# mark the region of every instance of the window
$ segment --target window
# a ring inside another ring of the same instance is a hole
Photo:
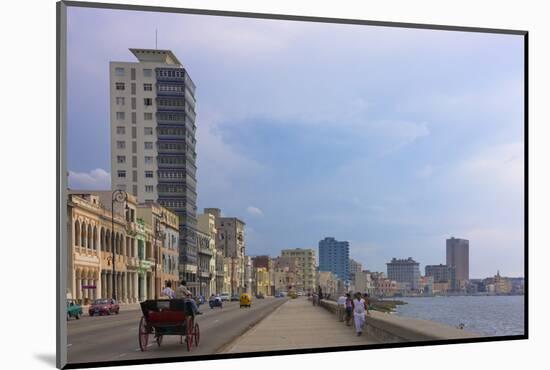
[[[151,178],[155,177],[153,175],[153,171],[145,171],[145,177],[147,178]]]
[[[116,129],[116,133],[122,135],[126,134],[125,133],[125,127],[119,126]]]
[[[136,70],[135,68],[131,68],[131,80],[135,80],[136,78]]]
[[[118,82],[114,85],[116,86],[116,90],[120,90],[121,91],[125,90],[125,84],[120,82]]]
[[[125,116],[125,112],[116,112],[116,119],[119,120],[124,120]]]
[[[152,69],[143,69],[143,76],[146,77],[151,77],[152,75]]]
[[[153,149],[153,142],[145,142],[144,144],[144,148],[147,149]]]
[[[125,105],[125,98],[123,97],[116,97],[116,104],[119,105]]]
[[[147,106],[151,106],[152,104],[152,98],[144,98],[144,105]]]
[[[144,113],[144,120],[152,120],[152,113]]]
[[[153,157],[151,156],[145,156],[144,161],[145,164],[153,164]]]
[[[152,84],[148,83],[146,83],[142,86],[144,86],[144,91],[152,91]]]
[[[125,149],[125,141],[117,141],[117,149]]]
[[[145,188],[145,192],[150,193],[154,192],[153,191],[153,186],[151,185],[146,185]]]
[[[124,76],[124,68],[120,67],[116,67],[118,68],[115,68],[115,75],[120,77],[123,76]]]
[[[137,116],[136,112],[132,112],[131,114],[131,118],[132,124],[136,124],[137,120]]]
[[[126,157],[124,156],[117,156],[117,163],[125,163],[126,161]]]
[[[126,171],[120,170],[116,172],[118,173],[117,174],[118,178],[125,178],[126,176]]]
[[[136,109],[136,99],[137,98],[133,97],[131,99],[131,105],[132,109]]]
[[[144,134],[147,135],[153,135],[153,128],[151,127],[144,127]]]
[[[131,94],[134,95],[136,94],[136,83],[131,83]]]

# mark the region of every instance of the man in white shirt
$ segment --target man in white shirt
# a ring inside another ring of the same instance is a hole
[[[163,290],[161,295],[166,296],[170,299],[174,299],[176,297],[175,293],[172,289],[171,287],[172,285],[170,281],[168,281],[166,282],[166,286]]]
[[[353,309],[355,325],[357,336],[361,336],[363,327],[365,323],[366,308],[365,301],[361,296],[361,293],[356,293],[353,302]]]

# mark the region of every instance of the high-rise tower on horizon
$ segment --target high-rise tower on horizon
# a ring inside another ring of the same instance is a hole
[[[455,275],[457,283],[469,280],[469,241],[465,239],[461,239],[452,237],[446,240],[446,265],[455,268]]]
[[[156,202],[174,211],[179,216],[180,242],[180,277],[192,282],[196,281],[197,252],[195,238],[197,221],[196,210],[196,163],[195,86],[189,75],[172,51],[155,49],[129,49],[139,62],[110,62],[110,111],[111,133],[111,180],[113,189],[122,189],[135,196],[139,202]]]
[[[346,281],[350,281],[350,273],[349,242],[345,241],[338,241],[333,237],[327,237],[323,240],[319,241],[319,271],[329,271],[337,275],[339,279]]]

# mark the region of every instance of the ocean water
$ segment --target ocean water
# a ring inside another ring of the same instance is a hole
[[[489,336],[520,335],[524,334],[524,296],[453,296],[449,297],[406,297],[397,299],[407,302],[409,304],[397,305],[395,315],[434,321],[455,327],[463,323],[465,330]]]

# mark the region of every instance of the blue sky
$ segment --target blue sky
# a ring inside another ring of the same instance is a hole
[[[158,47],[174,51],[197,85],[197,121],[198,207],[220,207],[225,214],[242,218],[246,223],[247,254],[278,254],[282,248],[315,248],[326,235],[351,242],[351,256],[371,270],[385,271],[385,264],[393,257],[414,257],[422,265],[445,263],[445,239],[452,236],[470,239],[470,277],[492,276],[498,268],[506,276],[523,276],[523,149],[523,40],[521,36],[266,20],[176,14],[69,8],[68,27],[68,163],[71,188],[108,188],[110,184],[108,61],[133,61],[129,47],[155,48],[155,32],[158,28]]]

